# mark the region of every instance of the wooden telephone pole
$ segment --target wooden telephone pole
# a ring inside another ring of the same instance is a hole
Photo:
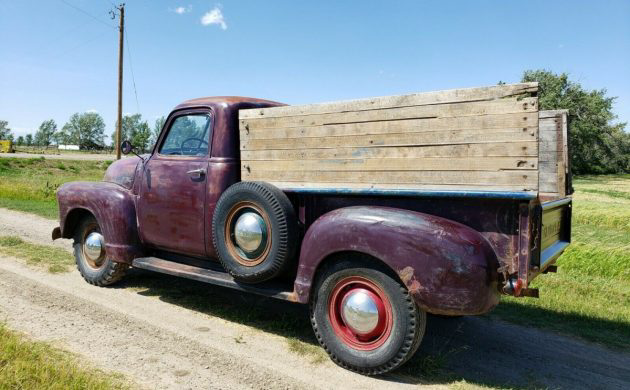
[[[118,8],[120,18],[119,35],[119,49],[118,72],[118,111],[117,116],[116,141],[116,153],[117,159],[121,159],[121,150],[122,116],[122,99],[123,77],[123,53],[124,31],[124,2]]]

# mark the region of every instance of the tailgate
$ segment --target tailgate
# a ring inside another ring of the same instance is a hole
[[[572,201],[571,197],[548,202],[541,203],[542,213],[539,241],[538,239],[540,249],[539,260],[539,268],[541,271],[554,262],[559,257],[569,244],[571,240],[571,221]]]

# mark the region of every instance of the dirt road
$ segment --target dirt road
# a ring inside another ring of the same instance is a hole
[[[116,156],[113,154],[100,154],[78,153],[49,154],[27,153],[0,153],[0,158],[4,157],[5,158],[36,158],[43,157],[47,159],[81,160],[104,161],[115,160]]]
[[[9,326],[38,339],[50,341],[85,357],[101,368],[124,373],[141,385],[151,388],[347,388],[378,389],[415,387],[446,388],[451,379],[427,380],[426,369],[430,362],[447,373],[449,378],[463,379],[470,383],[504,386],[565,388],[630,388],[630,354],[535,329],[474,317],[458,319],[429,318],[429,328],[420,350],[407,369],[379,378],[366,378],[339,368],[326,359],[316,362],[311,355],[300,356],[291,350],[282,326],[264,332],[255,320],[235,313],[254,309],[304,324],[303,339],[312,343],[304,306],[235,293],[225,289],[144,272],[133,272],[118,288],[99,288],[86,284],[76,272],[54,276],[26,267],[16,259],[0,258],[0,319],[8,322]],[[0,209],[0,235],[18,235],[30,241],[50,244],[50,232],[56,222],[27,214]],[[190,294],[209,297],[209,307],[195,307],[187,299]],[[54,243],[69,249],[70,242]]]

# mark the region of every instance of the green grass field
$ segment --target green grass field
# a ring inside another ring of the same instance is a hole
[[[58,214],[55,193],[58,187],[65,182],[79,180],[94,181],[101,180],[105,170],[112,162],[88,161],[55,160],[40,158],[25,159],[13,158],[0,158],[0,207],[29,212],[52,219],[58,218]]]
[[[573,210],[573,243],[557,262],[559,269],[557,274],[540,275],[532,285],[540,289],[541,298],[505,298],[491,316],[526,325],[542,327],[619,348],[630,348],[630,175],[613,175],[609,176],[586,176],[573,179],[575,190]],[[0,163],[0,206],[33,213],[50,218],[57,218],[55,191],[61,183],[74,180],[100,180],[109,162],[51,160],[39,159],[13,159],[1,158]],[[6,244],[0,251],[12,250],[15,256],[22,249],[28,258],[28,248],[18,245],[8,250]]]
[[[56,390],[75,389],[87,389],[98,390],[131,388],[121,375],[108,374],[80,362],[75,356],[44,343],[29,340],[0,323],[0,389],[52,389]]]

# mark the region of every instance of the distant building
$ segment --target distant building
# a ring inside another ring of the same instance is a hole
[[[58,147],[59,150],[80,150],[79,145],[75,145],[67,144],[69,145],[59,144]]]

